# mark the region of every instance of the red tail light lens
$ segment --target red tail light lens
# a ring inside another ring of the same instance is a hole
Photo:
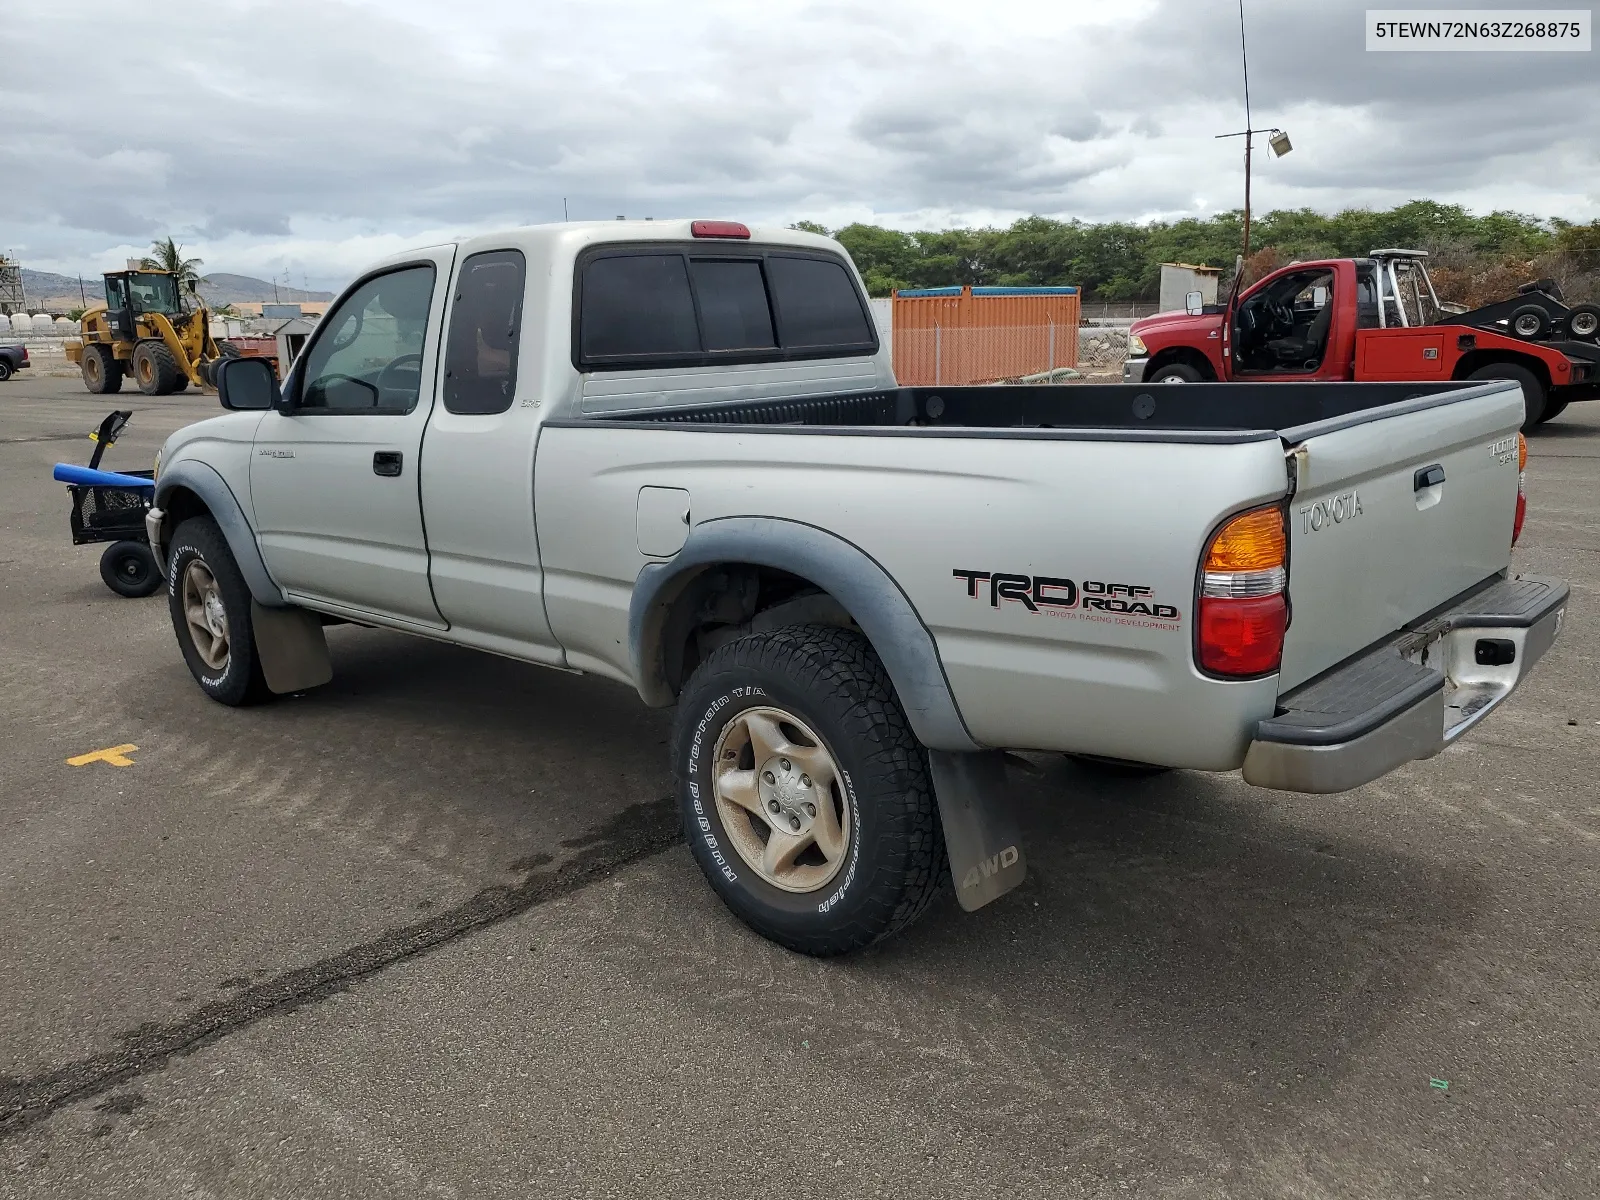
[[[1280,667],[1289,609],[1285,598],[1287,542],[1283,510],[1278,506],[1267,506],[1233,516],[1216,531],[1202,560],[1197,617],[1196,661],[1203,671],[1228,678],[1246,678],[1272,673]]]
[[[706,238],[748,239],[752,236],[749,228],[742,223],[727,221],[705,220],[696,220],[691,223],[691,233],[694,238]]]
[[[1255,676],[1275,672],[1280,665],[1287,623],[1287,605],[1282,593],[1253,599],[1229,599],[1202,597],[1199,604],[1199,633],[1200,667],[1214,674],[1235,677]]]

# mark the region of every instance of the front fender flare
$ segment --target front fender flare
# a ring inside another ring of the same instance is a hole
[[[219,527],[256,602],[266,608],[280,608],[288,606],[282,591],[272,579],[263,560],[254,534],[235,495],[223,477],[210,465],[192,458],[163,467],[155,488],[154,507],[163,509],[165,499],[179,486],[191,491],[205,504]]]
[[[692,579],[708,568],[723,564],[746,564],[782,570],[810,581],[840,604],[861,629],[884,664],[917,737],[931,749],[968,753],[981,748],[967,729],[955,701],[934,638],[897,582],[865,550],[827,531],[798,521],[764,517],[727,517],[697,524],[679,553],[669,561],[646,564],[636,582],[630,603],[628,635],[631,664],[641,698],[653,706],[665,706],[676,700],[665,674],[662,636],[670,606]]]

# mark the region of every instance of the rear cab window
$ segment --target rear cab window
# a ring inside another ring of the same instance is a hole
[[[651,244],[598,247],[579,258],[574,309],[574,363],[581,370],[620,370],[876,354],[879,342],[865,301],[850,269],[838,256],[800,248]]]

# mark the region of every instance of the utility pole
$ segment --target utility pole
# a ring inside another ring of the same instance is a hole
[[[1275,156],[1281,157],[1293,148],[1286,133],[1276,127],[1255,129],[1252,122],[1248,75],[1248,63],[1244,13],[1244,0],[1239,0],[1239,13],[1246,126],[1245,130],[1216,136],[1220,139],[1243,136],[1245,140],[1245,172],[1243,226],[1243,258],[1248,259],[1250,252],[1252,157],[1254,133],[1270,133],[1269,144]]]
[[[1245,193],[1243,227],[1243,254],[1248,259],[1250,252],[1250,222],[1251,208],[1250,201],[1252,146],[1253,137],[1248,79],[1248,65],[1244,10],[1244,0],[1239,0],[1241,44],[1241,59],[1243,75],[1246,118],[1245,143]]]
[[[86,291],[84,285],[83,278],[80,273],[78,277],[78,281],[80,285],[80,296],[83,308],[87,309]]]

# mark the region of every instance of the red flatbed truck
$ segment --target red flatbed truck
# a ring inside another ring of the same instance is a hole
[[[1541,340],[1518,335],[1516,321],[1489,319],[1501,304],[1471,313],[1439,301],[1426,271],[1424,251],[1376,250],[1369,257],[1298,262],[1277,270],[1230,298],[1228,305],[1192,306],[1186,312],[1162,313],[1133,323],[1124,382],[1173,383],[1216,381],[1438,381],[1495,378],[1514,379],[1522,385],[1528,414],[1524,429],[1557,416],[1571,401],[1600,398],[1600,346],[1588,320],[1544,322]]]

